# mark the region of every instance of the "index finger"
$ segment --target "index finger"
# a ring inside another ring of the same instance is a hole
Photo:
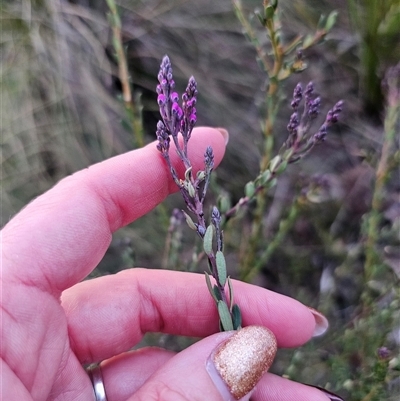
[[[33,201],[6,225],[2,232],[3,279],[21,282],[36,286],[57,296],[65,289],[80,281],[90,273],[102,258],[110,243],[112,232],[142,216],[151,210],[171,193],[177,190],[166,163],[153,142],[145,147],[110,159],[81,171],[63,180],[46,193]],[[195,172],[204,167],[204,153],[207,146],[211,146],[214,150],[215,164],[219,165],[225,150],[225,139],[220,129],[201,127],[193,131],[188,151]],[[183,176],[183,168],[173,148],[170,152],[171,160],[179,175]]]

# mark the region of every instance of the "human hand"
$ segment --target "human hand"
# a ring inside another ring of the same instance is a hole
[[[63,400],[86,401],[95,399],[91,382],[82,365],[102,361],[102,372],[108,401],[134,400],[223,400],[213,381],[223,381],[218,377],[211,379],[206,367],[210,354],[235,332],[218,333],[218,316],[202,275],[158,270],[130,269],[117,274],[81,282],[99,263],[110,243],[113,232],[149,212],[169,194],[177,190],[162,157],[153,143],[144,148],[118,156],[79,172],[63,180],[52,189],[32,202],[8,223],[2,231],[2,293],[1,392],[3,400]],[[294,300],[245,283],[234,282],[235,298],[242,310],[244,326],[255,325],[267,327],[275,334],[279,347],[296,347],[327,328],[323,316]],[[328,401],[327,397],[316,389],[267,373],[261,379],[252,396],[253,401],[306,401]],[[140,341],[145,332],[160,332],[205,338],[178,354],[157,348],[146,348],[136,351],[128,351]],[[194,170],[202,169],[204,149],[210,144],[214,151],[216,166],[221,160],[225,149],[224,138],[215,128],[196,128],[189,146]],[[184,174],[175,153],[171,152],[178,174]]]

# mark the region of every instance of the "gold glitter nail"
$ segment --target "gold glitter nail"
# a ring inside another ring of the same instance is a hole
[[[219,374],[225,382],[234,398],[239,400],[252,390],[264,374],[271,366],[277,350],[277,344],[275,336],[269,329],[259,326],[248,326],[240,330],[217,350],[212,359]]]

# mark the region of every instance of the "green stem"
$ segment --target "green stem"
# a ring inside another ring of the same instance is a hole
[[[380,160],[377,167],[371,209],[367,223],[367,232],[365,244],[366,261],[365,262],[365,277],[367,282],[379,276],[379,267],[381,264],[381,259],[376,247],[380,237],[380,227],[382,220],[381,210],[385,192],[385,185],[390,176],[391,172],[394,167],[391,162],[392,150],[395,144],[396,128],[400,121],[400,90],[398,87],[400,80],[396,79],[388,82],[389,91],[388,100],[388,106],[386,116],[384,123],[384,135]]]
[[[283,242],[290,229],[292,228],[297,219],[299,212],[299,205],[297,197],[292,204],[288,214],[286,218],[280,222],[278,230],[274,237],[265,250],[261,254],[258,258],[253,270],[252,274],[253,274],[261,270],[261,269],[269,260],[272,255],[276,250]]]
[[[110,22],[113,34],[113,43],[118,65],[118,73],[122,88],[122,93],[126,111],[132,127],[136,147],[140,147],[144,146],[143,126],[141,116],[141,109],[139,103],[139,99],[134,97],[131,90],[128,66],[126,56],[123,47],[121,31],[121,21],[114,0],[106,0],[110,10]]]
[[[254,266],[256,261],[257,251],[260,240],[262,234],[263,222],[263,218],[266,206],[265,196],[266,190],[262,189],[256,196],[257,203],[255,211],[254,211],[249,240],[247,244],[245,254],[243,260],[241,264],[240,279],[244,281],[248,280],[252,274]]]

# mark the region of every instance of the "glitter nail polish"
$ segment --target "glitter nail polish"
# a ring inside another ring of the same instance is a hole
[[[247,326],[239,331],[219,347],[211,356],[210,360],[218,373],[219,377],[223,380],[234,400],[240,400],[253,389],[263,375],[271,366],[277,350],[277,344],[275,336],[269,329],[259,326]],[[214,377],[212,378],[219,388]]]

